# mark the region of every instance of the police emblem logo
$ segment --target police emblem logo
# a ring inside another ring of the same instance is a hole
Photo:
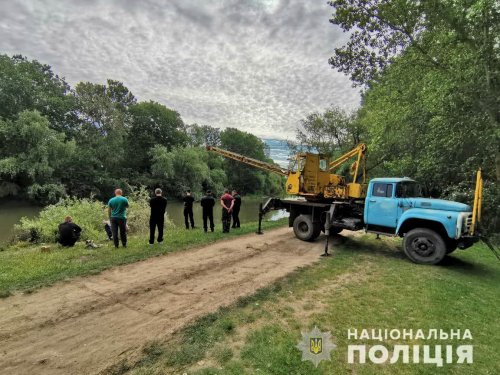
[[[302,339],[295,348],[297,348],[302,351],[302,361],[311,360],[316,368],[321,360],[330,360],[330,352],[337,346],[331,342],[331,332],[321,332],[316,326],[311,332],[302,332]]]
[[[318,354],[322,353],[322,337],[313,337],[315,338],[310,338],[310,352],[314,354]]]

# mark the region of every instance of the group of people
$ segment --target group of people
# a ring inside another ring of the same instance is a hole
[[[231,195],[229,190],[225,190],[224,194],[220,199],[220,203],[222,207],[222,214],[223,232],[225,233],[229,232],[231,225],[231,217],[233,221],[232,228],[240,228],[240,223],[239,216],[241,205],[241,195],[236,191],[234,189]],[[208,224],[212,233],[214,230],[213,209],[217,200],[211,190],[207,190],[200,202],[202,208],[203,228],[205,232],[208,232]],[[185,225],[186,229],[195,228],[193,212],[193,204],[195,200],[190,190],[187,190],[183,198],[184,204],[184,211]]]
[[[119,248],[120,240],[123,247],[127,247],[127,220],[126,216],[129,205],[128,199],[124,197],[121,189],[116,189],[114,197],[109,200],[107,205],[109,220],[104,221],[104,228],[109,240],[113,240],[115,248]],[[150,199],[149,204],[151,209],[150,214],[149,226],[150,230],[149,242],[150,246],[154,244],[156,230],[158,230],[158,235],[156,239],[158,243],[163,242],[164,220],[167,204],[167,199],[163,196],[162,189],[156,188],[154,197]],[[231,195],[229,190],[225,190],[224,194],[220,197],[220,203],[222,207],[222,215],[223,233],[228,233],[231,227],[231,218],[233,222],[232,228],[240,228],[239,214],[241,206],[241,197],[238,192],[233,190]],[[58,242],[65,246],[73,247],[80,237],[81,229],[78,225],[74,223],[71,216],[67,216],[62,224],[59,225],[58,232]],[[205,232],[208,232],[208,223],[212,233],[214,229],[213,209],[217,200],[209,189],[202,198],[200,202],[202,208],[203,226]],[[183,198],[184,204],[184,216],[186,229],[195,228],[194,222],[193,207],[195,200],[190,190],[186,190]]]

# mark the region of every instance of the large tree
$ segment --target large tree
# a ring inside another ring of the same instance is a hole
[[[29,193],[31,198],[48,203],[52,203],[65,194],[65,190],[60,183],[60,176],[64,174],[68,159],[75,150],[75,145],[73,141],[66,141],[64,134],[50,128],[48,120],[37,111],[23,111],[13,120],[0,120],[0,185],[17,185],[22,192]]]
[[[439,83],[452,81],[457,99],[467,98],[467,107],[474,111],[483,122],[483,127],[496,142],[496,180],[500,181],[500,99],[500,6],[497,0],[472,0],[440,1],[428,0],[418,1],[392,0],[333,0],[328,3],[335,8],[335,13],[330,21],[350,33],[349,40],[346,45],[335,49],[335,54],[329,61],[332,66],[349,75],[355,84],[371,87],[380,80],[390,64],[403,59],[410,75],[413,70],[424,70],[430,74],[438,77]],[[443,96],[450,87],[443,87],[438,84],[427,86],[428,96]],[[401,81],[401,86],[408,83]]]
[[[128,164],[134,167],[138,172],[145,172],[150,170],[151,163],[150,158],[150,151],[154,146],[159,145],[163,146],[169,151],[176,147],[181,147],[186,145],[188,137],[185,133],[185,129],[184,124],[178,112],[170,109],[161,104],[152,101],[148,102],[141,102],[130,107],[131,125],[127,139],[127,149],[134,150],[133,157],[128,158]]]
[[[74,110],[74,98],[69,86],[64,79],[55,74],[49,65],[42,64],[35,60],[31,61],[20,55],[10,57],[6,55],[0,55],[0,118],[13,119],[21,112],[27,110],[37,110],[49,120],[49,124],[53,129],[73,135],[73,129],[76,124],[76,118]]]
[[[301,125],[297,131],[297,139],[302,147],[311,150],[315,150],[330,157],[335,156],[352,148],[362,142],[366,142],[366,129],[357,122],[356,115],[348,112],[338,107],[331,107],[323,113],[313,113],[308,115],[305,119],[301,120]]]

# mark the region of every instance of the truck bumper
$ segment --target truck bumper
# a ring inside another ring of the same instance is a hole
[[[470,247],[475,243],[479,241],[479,237],[473,236],[469,236],[471,237],[463,237],[458,240],[457,248],[458,247],[460,249],[466,249]]]

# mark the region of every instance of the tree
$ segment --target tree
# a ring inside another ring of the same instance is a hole
[[[37,184],[37,188],[32,188],[32,198],[42,201],[51,201],[56,200],[65,193],[57,177],[62,174],[68,158],[75,150],[75,142],[65,140],[64,134],[50,128],[48,120],[36,111],[22,111],[15,120],[0,120],[0,174],[2,183],[14,183],[26,192],[28,188]]]
[[[130,107],[131,125],[128,135],[127,142],[127,149],[134,150],[134,157],[129,159],[129,163],[139,172],[145,172],[150,170],[150,152],[153,147],[157,145],[163,146],[169,151],[176,147],[181,147],[186,145],[187,141],[187,136],[185,133],[184,124],[178,112],[170,109],[161,104],[151,101],[149,102],[141,102]]]
[[[405,60],[409,73],[416,69],[422,69],[439,79],[439,83],[452,82],[455,89],[460,90],[453,95],[461,104],[467,97],[467,106],[477,114],[476,118],[481,119],[483,130],[487,131],[497,144],[496,155],[496,180],[500,181],[500,72],[500,45],[498,37],[500,33],[500,8],[496,0],[473,0],[439,1],[427,0],[415,2],[399,0],[388,1],[378,0],[335,0],[328,3],[335,8],[335,13],[330,21],[351,34],[347,44],[335,50],[335,54],[329,61],[332,66],[349,75],[355,84],[370,87],[379,81],[389,66],[397,61]],[[428,87],[429,96],[438,97],[447,92],[448,87],[432,85]]]
[[[77,84],[75,89],[78,113],[81,124],[77,139],[80,149],[91,150],[89,165],[98,165],[109,174],[120,175],[127,154],[125,144],[126,139],[131,120],[130,118],[129,109],[136,101],[132,93],[118,81],[108,80],[107,85],[103,85],[86,82],[81,82]]]
[[[193,124],[187,127],[187,133],[190,138],[190,143],[194,146],[208,146],[206,145],[215,146],[220,146],[220,129],[207,125],[199,126],[201,125]]]
[[[366,130],[356,120],[355,114],[347,112],[337,107],[333,107],[322,113],[313,113],[309,115],[301,121],[301,126],[297,131],[297,138],[301,146],[309,150],[315,150],[330,157],[349,150],[353,148],[361,142],[366,142]]]
[[[200,193],[205,190],[211,189],[215,192],[221,192],[226,181],[226,176],[223,170],[219,168],[217,163],[208,164],[207,162],[210,158],[207,151],[202,148],[196,147],[192,147],[178,148],[170,151],[164,146],[157,145],[151,150],[152,164],[152,174],[157,185],[164,186],[169,195],[180,197],[186,189],[190,189],[195,193]]]
[[[48,119],[51,128],[71,134],[76,123],[76,117],[74,111],[74,99],[69,86],[64,79],[53,73],[49,65],[42,64],[35,60],[31,61],[20,55],[9,57],[5,55],[0,55],[0,118],[9,119],[15,119],[18,114],[26,110],[37,110]]]

